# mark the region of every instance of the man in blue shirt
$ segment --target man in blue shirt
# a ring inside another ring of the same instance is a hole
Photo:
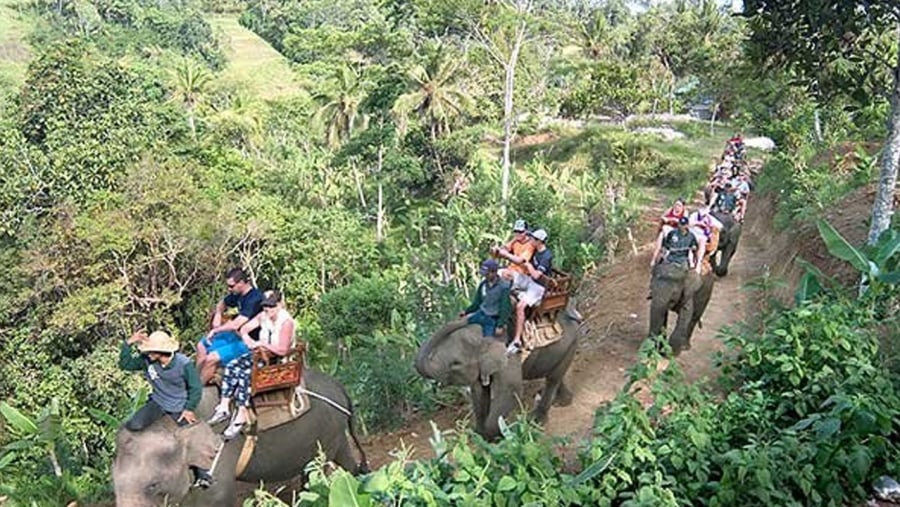
[[[263,297],[262,293],[251,284],[249,278],[241,268],[234,268],[226,274],[226,283],[229,293],[216,305],[212,321],[212,327],[206,336],[197,344],[197,363],[201,381],[205,385],[213,378],[219,364],[225,365],[249,351],[237,331],[246,323],[260,313]],[[223,314],[227,308],[238,308],[238,315],[223,323]],[[252,339],[258,339],[258,329],[250,333]]]

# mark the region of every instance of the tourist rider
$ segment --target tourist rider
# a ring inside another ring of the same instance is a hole
[[[501,247],[492,249],[492,254],[509,261],[509,269],[522,274],[527,274],[527,269],[525,266],[532,258],[534,251],[534,247],[528,236],[527,222],[521,218],[515,221],[513,228],[514,237],[505,245]]]
[[[207,385],[214,376],[219,364],[225,365],[249,351],[238,334],[238,330],[245,324],[260,313],[263,296],[250,282],[249,278],[241,268],[234,268],[226,274],[226,283],[229,293],[216,305],[212,321],[212,327],[206,336],[197,344],[197,363],[202,383]],[[227,308],[238,308],[237,316],[223,323],[223,314]],[[258,339],[258,331],[254,331],[251,335],[254,339]]]
[[[465,318],[469,324],[480,324],[484,337],[502,337],[508,325],[511,313],[510,288],[510,283],[499,276],[499,263],[494,259],[488,259],[481,264],[480,271],[483,278],[476,290],[470,306],[459,315]]]
[[[522,347],[521,337],[524,330],[525,312],[527,308],[537,306],[542,299],[552,275],[552,262],[553,256],[551,251],[546,244],[549,234],[543,229],[538,229],[528,234],[536,250],[530,263],[526,263],[527,275],[516,277],[513,286],[513,291],[518,299],[516,306],[515,335],[508,348],[508,352],[513,353],[520,351]]]
[[[153,388],[148,401],[127,420],[123,427],[131,431],[142,431],[163,417],[170,417],[179,427],[197,423],[195,411],[202,397],[202,385],[196,369],[188,357],[178,351],[179,343],[164,331],[155,331],[148,336],[141,332],[135,333],[122,344],[119,359],[119,367],[126,371],[143,371],[144,376]],[[194,486],[206,488],[212,484],[212,477],[209,471],[212,459],[207,462],[192,465],[195,476]],[[133,345],[137,345],[139,356],[133,353]]]
[[[712,237],[713,230],[721,231],[723,224],[709,213],[709,206],[702,206],[689,215],[689,226],[696,237],[698,241],[696,271],[700,273],[702,269],[703,259],[706,254],[707,245]]]
[[[713,204],[712,210],[732,214],[738,222],[743,222],[743,200],[732,183],[726,183],[724,192],[720,193]]]
[[[685,206],[685,202],[683,198],[677,198],[674,202],[672,206],[661,216],[660,221],[661,223],[658,231],[667,232],[677,227],[680,218],[687,216],[687,211]]]
[[[225,439],[229,440],[237,436],[243,427],[249,420],[249,410],[251,395],[251,378],[253,363],[253,350],[260,348],[277,357],[284,357],[295,344],[295,321],[285,308],[281,295],[278,291],[266,291],[261,305],[263,311],[242,326],[239,333],[243,342],[248,347],[248,352],[226,364],[222,387],[222,396],[213,416],[208,423],[212,425],[227,420],[230,415],[230,404],[233,397],[239,411],[224,432]],[[258,339],[251,338],[250,332],[258,330]]]
[[[683,217],[679,221],[678,228],[660,236],[650,264],[651,268],[656,265],[658,259],[660,259],[660,253],[664,252],[662,259],[662,263],[669,263],[679,265],[687,268],[695,266],[695,262],[698,246],[698,242],[696,238],[689,228],[689,221],[688,217]]]

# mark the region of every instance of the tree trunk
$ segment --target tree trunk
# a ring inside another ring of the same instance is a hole
[[[502,203],[502,211],[505,216],[509,200],[509,185],[511,165],[510,158],[511,141],[514,134],[513,129],[513,118],[515,71],[519,55],[527,26],[523,20],[517,27],[514,45],[505,66],[504,103],[504,138],[501,187]]]
[[[366,202],[365,197],[362,186],[360,177],[359,172],[354,164],[352,169],[360,203],[361,209],[365,210],[366,206]]]
[[[824,139],[823,138],[822,126],[821,124],[820,109],[817,107],[814,111],[814,130],[815,138],[818,143],[822,143]]]
[[[381,176],[381,172],[383,165],[383,145],[379,145],[378,155],[377,170],[379,175],[377,200],[378,199],[376,219],[376,242],[381,243],[384,238],[384,222],[385,214],[383,202],[383,184]]]
[[[715,132],[715,123],[717,114],[719,107],[719,103],[714,103],[712,108],[712,112],[710,122],[710,136],[713,136]]]
[[[195,122],[193,107],[189,105],[187,109],[188,117],[188,122],[192,137],[195,142],[197,140],[197,136]]]
[[[881,233],[890,227],[893,210],[893,203],[897,178],[898,164],[900,164],[900,53],[898,53],[893,74],[893,84],[891,96],[891,111],[888,123],[888,137],[882,155],[881,168],[877,193],[873,204],[871,225],[868,237],[868,244],[872,245],[876,243]],[[898,37],[898,45],[900,45],[900,37]],[[900,32],[900,25],[897,30]]]

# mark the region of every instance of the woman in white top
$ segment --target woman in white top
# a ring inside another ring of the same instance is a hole
[[[250,351],[227,365],[223,381],[222,397],[213,417],[209,420],[209,424],[215,424],[226,420],[230,413],[229,407],[232,394],[238,407],[238,412],[224,433],[226,439],[235,438],[249,419],[248,409],[250,402],[252,359],[253,350],[262,347],[275,356],[285,356],[295,343],[295,324],[293,318],[284,307],[280,293],[276,291],[265,291],[262,306],[262,312],[242,326],[239,333]],[[252,339],[248,333],[259,328],[259,341]]]

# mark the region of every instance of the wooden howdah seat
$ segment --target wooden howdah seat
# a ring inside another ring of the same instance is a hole
[[[303,357],[306,347],[304,342],[300,342],[283,357],[275,356],[262,347],[253,350],[253,365],[251,375],[251,394],[253,398],[253,405],[257,408],[283,405],[291,401],[295,388],[301,383],[303,376]]]
[[[548,281],[545,287],[545,292],[540,304],[531,311],[530,320],[539,321],[546,317],[550,320],[555,320],[559,312],[565,309],[568,303],[572,283],[572,279],[570,275],[559,270],[553,269],[551,275],[543,277]]]

